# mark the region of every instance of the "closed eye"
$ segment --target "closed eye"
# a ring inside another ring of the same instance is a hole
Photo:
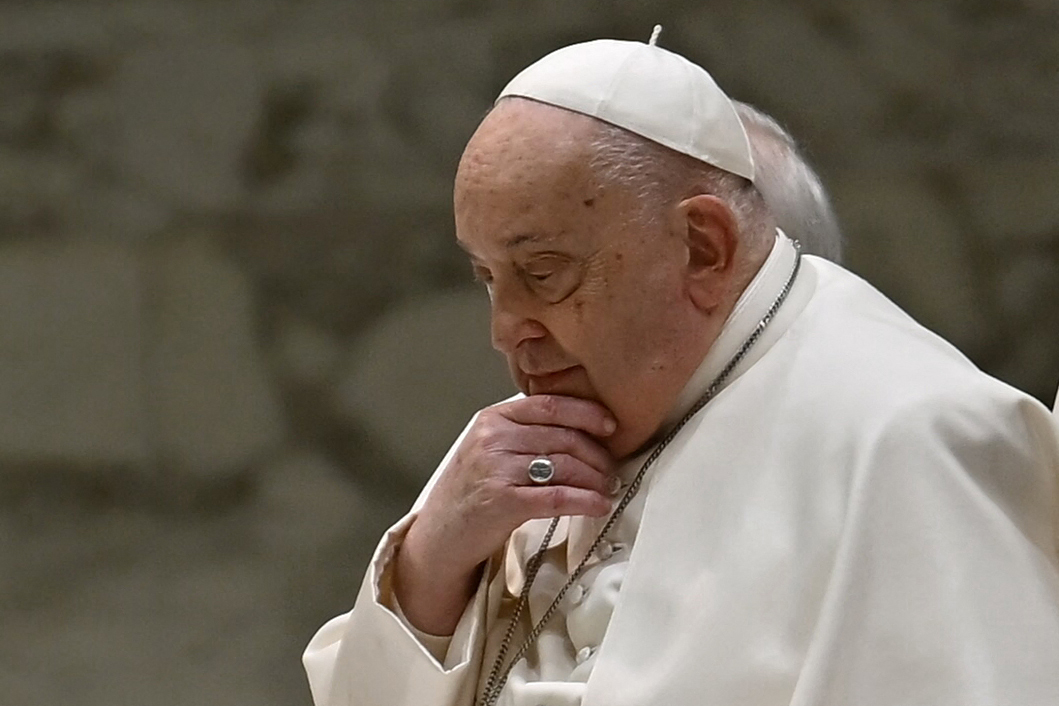
[[[569,295],[580,284],[581,274],[581,269],[576,262],[567,257],[554,255],[549,255],[537,259],[519,268],[521,276],[528,287],[545,302],[557,303]]]

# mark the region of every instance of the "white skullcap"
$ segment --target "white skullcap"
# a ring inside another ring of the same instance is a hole
[[[617,126],[724,170],[754,180],[754,165],[746,132],[730,100],[705,70],[681,56],[654,45],[660,28],[656,27],[650,43],[603,39],[571,45],[552,52],[520,72],[502,91],[497,100],[510,96],[524,97],[587,115]]]

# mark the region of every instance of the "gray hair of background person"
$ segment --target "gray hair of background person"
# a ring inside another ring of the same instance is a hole
[[[747,132],[756,169],[755,184],[779,226],[787,235],[801,242],[803,252],[820,256],[841,263],[843,253],[843,237],[829,197],[819,177],[799,150],[793,138],[775,119],[751,105],[733,100],[733,104]]]

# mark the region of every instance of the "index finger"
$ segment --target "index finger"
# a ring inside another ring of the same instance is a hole
[[[617,427],[617,423],[612,413],[600,403],[570,396],[541,394],[531,396],[505,404],[497,409],[504,417],[518,424],[531,425],[548,425],[577,429],[597,437],[606,437],[613,433]]]

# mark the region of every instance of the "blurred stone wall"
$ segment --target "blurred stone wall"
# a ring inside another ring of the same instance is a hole
[[[0,400],[0,693],[4,704],[308,704],[298,653],[319,622],[349,606],[375,539],[405,506],[472,411],[510,391],[502,363],[489,352],[485,305],[451,236],[450,183],[460,150],[495,93],[520,67],[563,43],[601,36],[646,39],[655,21],[666,25],[661,43],[704,64],[730,93],[772,112],[801,138],[831,188],[848,236],[848,263],[992,373],[1051,402],[1059,376],[1059,23],[1055,0],[770,0],[617,2],[561,0],[102,0],[42,2],[0,2]]]

